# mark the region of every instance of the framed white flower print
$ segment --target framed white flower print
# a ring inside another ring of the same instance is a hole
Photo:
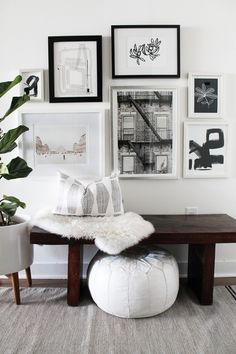
[[[221,74],[217,75],[209,74],[201,75],[203,74],[196,74],[190,73],[188,81],[188,114],[189,118],[222,118],[222,93],[223,77]]]

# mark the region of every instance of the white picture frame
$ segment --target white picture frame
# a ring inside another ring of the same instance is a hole
[[[120,170],[120,178],[157,178],[162,179],[173,178],[177,178],[177,139],[178,135],[177,130],[177,88],[162,88],[146,86],[128,86],[116,87],[111,87],[112,109],[112,131],[113,153],[113,170]],[[166,169],[160,169],[160,155],[165,155],[165,163]]]
[[[54,112],[40,113],[33,112],[31,113],[21,113],[19,119],[21,124],[26,125],[30,130],[23,135],[19,145],[21,155],[33,169],[31,176],[54,176],[58,171],[62,171],[69,175],[76,177],[82,177],[88,179],[94,179],[103,177],[105,172],[104,119],[104,111],[92,111],[90,112],[62,112],[58,113]]]
[[[26,94],[30,95],[30,101],[28,102],[40,102],[44,101],[44,73],[43,69],[21,69],[20,72],[21,77],[22,75],[22,79],[20,87],[20,91],[21,95]]]
[[[203,118],[207,119],[212,118],[222,118],[223,114],[223,74],[209,74],[193,73],[189,73],[188,78],[188,118]]]
[[[229,147],[229,124],[226,122],[215,122],[210,121],[206,122],[184,122],[184,155],[183,174],[184,178],[221,178],[228,177],[229,171],[228,155]]]

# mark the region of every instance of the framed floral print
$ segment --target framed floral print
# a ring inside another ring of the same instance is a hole
[[[190,73],[188,83],[188,114],[189,118],[222,118],[222,88],[223,76],[221,75],[206,74],[206,75]]]
[[[112,49],[112,78],[180,78],[180,25],[111,25]]]

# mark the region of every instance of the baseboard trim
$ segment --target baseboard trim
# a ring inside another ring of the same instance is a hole
[[[52,288],[67,288],[67,280],[65,279],[47,279],[43,278],[45,279],[32,279],[33,283],[32,287],[36,287],[47,288],[47,287]],[[221,286],[236,285],[236,277],[217,277],[215,278],[214,279],[214,285],[217,286]],[[0,287],[11,287],[11,282],[6,278],[1,278],[0,281]],[[28,287],[26,279],[20,279],[20,286],[23,287]],[[180,283],[185,284],[187,281],[187,277],[182,277],[184,278],[180,278]],[[84,279],[82,279],[82,282],[84,283],[87,281]]]
[[[57,263],[34,263],[31,267],[32,277],[35,279],[67,279],[67,262],[59,262]],[[215,265],[215,278],[221,278],[236,277],[235,268],[236,270],[236,261],[232,260],[226,261],[216,260]],[[187,261],[178,261],[179,272],[181,278],[187,277],[187,271],[188,265]],[[89,262],[85,261],[83,264],[83,278],[86,278],[86,275]],[[20,277],[24,278],[24,272],[20,273]]]
[[[45,279],[46,280],[52,280],[56,282],[59,280],[65,280],[66,282],[67,276],[67,262],[61,262],[55,263],[34,263],[31,267],[32,278],[40,282]],[[236,270],[236,261],[229,260],[231,261],[216,261],[215,266],[215,285],[236,285],[236,282],[232,283],[232,279],[236,279],[235,268]],[[180,278],[187,278],[187,267],[188,266],[187,261],[179,261],[178,263]],[[87,270],[89,262],[85,261],[83,265],[83,273],[82,278],[86,279]],[[19,279],[25,279],[25,272],[23,271],[19,273]],[[0,276],[0,281],[1,283],[2,276]],[[225,283],[225,279],[229,280]]]

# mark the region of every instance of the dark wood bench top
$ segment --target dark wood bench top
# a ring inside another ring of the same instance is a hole
[[[140,243],[144,244],[150,243],[165,244],[199,244],[222,243],[232,243],[236,242],[236,220],[226,214],[201,214],[197,215],[142,215],[144,219],[149,221],[154,225],[155,231],[149,238],[145,239]],[[80,239],[80,240],[64,238],[59,235],[51,233],[41,229],[34,227],[31,232],[30,240],[32,244],[65,245],[77,243],[84,244],[94,244],[93,240]]]
[[[236,242],[236,219],[224,214],[210,214],[208,215],[143,215],[143,217],[154,225],[155,231],[152,235],[141,242],[141,244],[147,244],[151,243],[162,244],[188,244],[188,284],[198,297],[201,305],[211,305],[213,301],[214,269],[215,261],[215,243],[225,243]],[[68,272],[67,303],[71,306],[77,306],[79,301],[80,285],[80,265],[83,261],[83,244],[92,244],[93,240],[80,239],[80,240],[64,238],[60,236],[40,229],[35,227],[31,232],[31,243],[35,244],[56,245],[68,245]]]

